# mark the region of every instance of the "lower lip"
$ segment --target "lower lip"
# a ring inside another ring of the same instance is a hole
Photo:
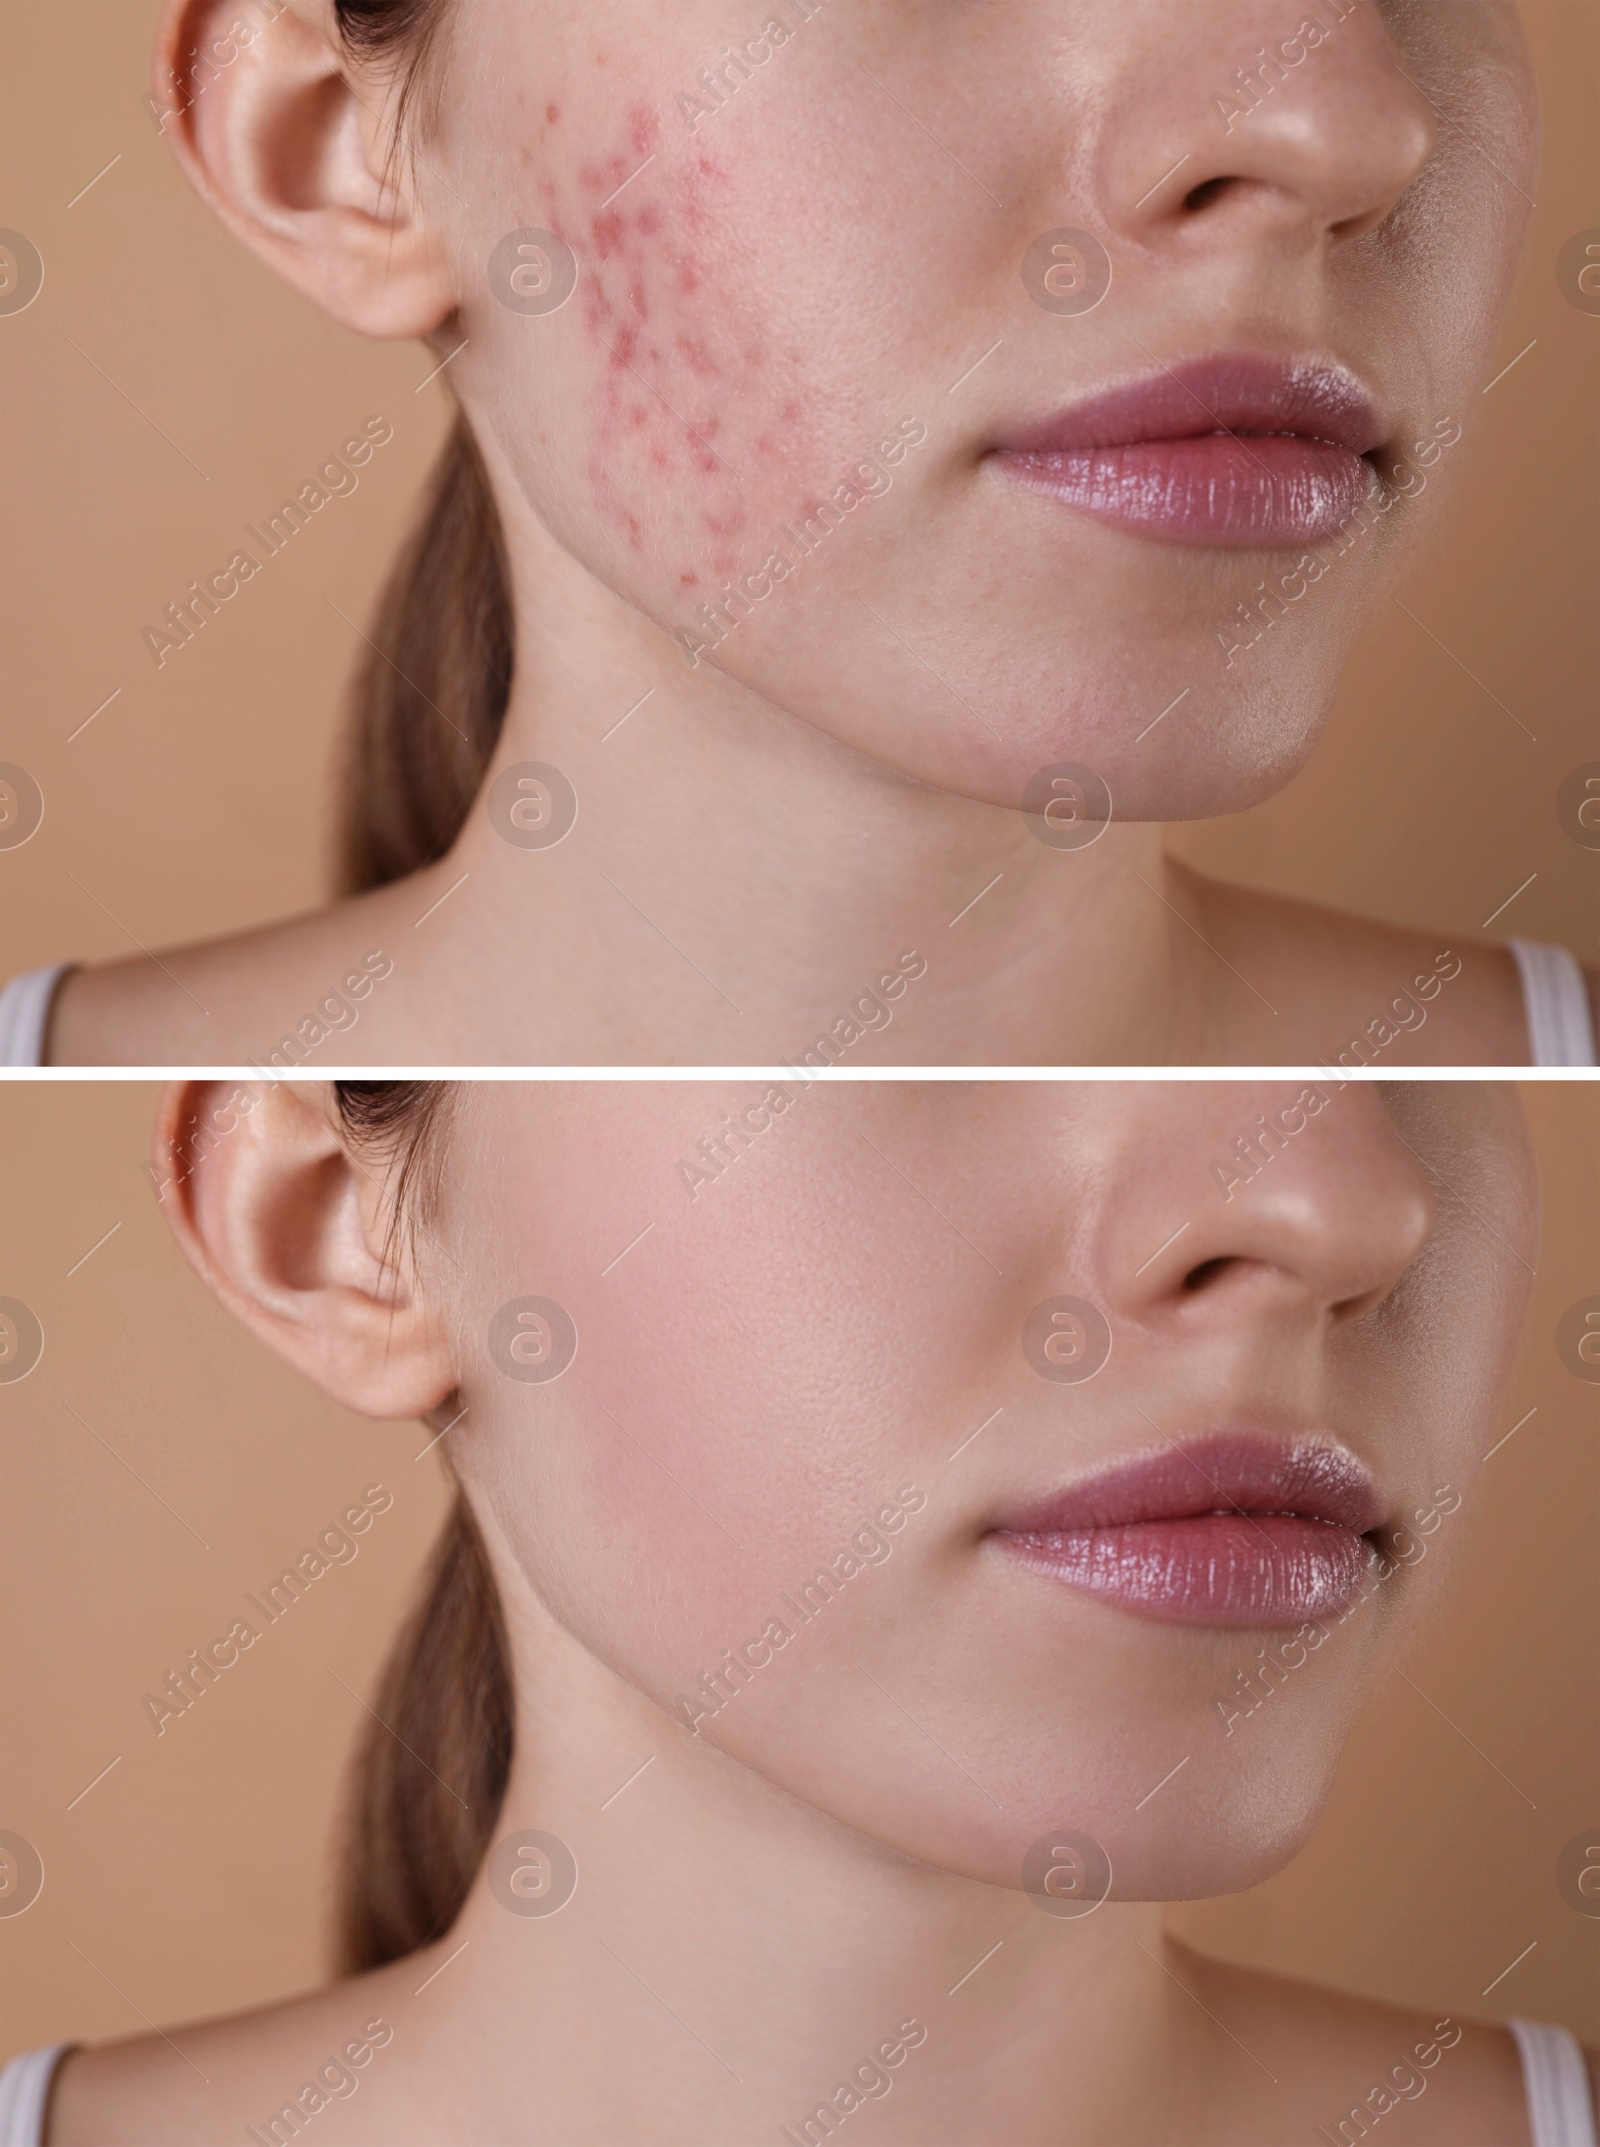
[[[1357,1595],[1373,1555],[1367,1538],[1339,1525],[1282,1514],[1213,1513],[1191,1517],[1028,1533],[997,1531],[994,1539],[1005,1552],[1038,1573],[1146,1616],[1171,1622],[1274,1628],[1335,1614]]]
[[[1299,436],[1209,434],[1087,449],[1048,451],[996,450],[991,458],[1015,482],[1107,522],[1165,542],[1242,548],[1279,546],[1329,537],[1347,522],[1371,491],[1373,472],[1366,460],[1344,447]]]

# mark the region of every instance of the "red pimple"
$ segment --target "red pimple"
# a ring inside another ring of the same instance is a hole
[[[659,121],[653,108],[643,103],[637,103],[631,108],[629,116],[630,140],[637,155],[642,157],[653,149],[659,138]]]
[[[699,578],[697,574],[690,572],[684,572],[680,574],[680,585],[686,588],[691,588],[699,586]]]
[[[548,103],[545,109],[546,122],[553,125],[559,123],[560,109],[556,103]]]
[[[703,377],[716,377],[719,369],[701,340],[682,337],[676,338],[676,347],[686,360],[692,370]]]

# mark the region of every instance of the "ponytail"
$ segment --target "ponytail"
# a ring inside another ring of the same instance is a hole
[[[459,1493],[432,1563],[426,1588],[387,1664],[357,1756],[347,1814],[336,1942],[338,1972],[354,1975],[408,1954],[440,1937],[455,1921],[488,1848],[505,1792],[513,1744],[512,1692],[503,1615],[482,1538],[464,1498]]]
[[[349,1783],[336,1913],[336,1951],[338,1972],[354,1975],[415,1951],[448,1931],[461,1909],[487,1851],[505,1794],[513,1748],[514,1720],[510,1657],[502,1608],[483,1539],[464,1496],[458,1491],[421,1594],[387,1663],[358,1747]],[[419,1081],[341,1082],[333,1084],[338,1112],[350,1145],[385,1167],[400,1232],[432,1204],[452,1091],[449,1085]]]
[[[461,830],[496,747],[509,696],[515,642],[504,535],[480,451],[465,416],[458,413],[421,514],[385,587],[366,660],[358,671],[340,785],[338,856],[340,892],[350,895],[389,883],[440,858]]]

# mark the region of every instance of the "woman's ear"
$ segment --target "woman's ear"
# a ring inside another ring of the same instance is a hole
[[[390,1185],[349,1150],[326,1084],[177,1082],[168,1087],[153,1133],[152,1159],[159,1202],[185,1255],[225,1306],[273,1350],[347,1408],[378,1418],[426,1417],[451,1395],[455,1381],[442,1311],[420,1286],[404,1229],[395,1228]]]
[[[155,110],[186,176],[222,221],[291,285],[342,323],[373,337],[425,337],[451,317],[457,299],[446,238],[419,198],[413,164],[393,140],[398,95],[392,81],[356,75],[339,44],[331,0],[166,0],[153,58]]]

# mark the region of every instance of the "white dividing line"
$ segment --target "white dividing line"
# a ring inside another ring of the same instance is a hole
[[[1180,1235],[1191,1225],[1187,1220],[1139,1268],[1135,1270],[1135,1279],[1143,1274]]]
[[[1133,1808],[1136,1812],[1142,1809],[1158,1792],[1181,1768],[1193,1755],[1187,1755]]]
[[[1004,876],[1003,871],[995,876],[980,893],[973,898],[956,917],[949,921],[947,928],[953,929],[976,905]]]
[[[605,209],[649,164],[656,159],[654,151],[644,162],[625,178],[599,206],[601,210]]]
[[[67,1280],[74,1276],[94,1253],[123,1226],[120,1221],[99,1240],[67,1272]]]
[[[603,1813],[623,1792],[636,1779],[653,1763],[657,1755],[653,1754],[633,1772],[621,1786],[607,1798],[600,1808]]]
[[[1134,742],[1138,743],[1164,719],[1165,715],[1169,713],[1185,698],[1192,689],[1187,687],[1143,730],[1137,734]]]
[[[417,929],[433,915],[436,911],[470,876],[470,872],[462,875],[413,925],[413,929]]]
[[[656,1225],[654,1220],[648,1225],[601,1271],[602,1278],[610,1272]]]
[[[657,687],[651,686],[625,713],[601,738],[601,743],[607,742],[611,736],[655,693]]]
[[[1534,1950],[1539,1941],[1535,1940],[1498,1976],[1490,1984],[1481,1995],[1486,1996],[1502,1981],[1511,1973],[1514,1968]]]
[[[94,185],[122,160],[122,153],[120,152],[65,205],[69,209],[77,204]]]
[[[70,744],[102,712],[122,693],[123,689],[120,685],[91,715],[70,734],[66,742]]]
[[[958,1457],[1003,1411],[1003,1404],[987,1418],[977,1428],[946,1460],[952,1460]]]
[[[1001,1949],[1005,1941],[1000,1941],[983,1956],[981,1960],[960,1979],[947,1995],[952,1996],[997,1952]]]
[[[1500,373],[1495,376],[1481,392],[1484,396],[1507,375],[1513,368],[1536,344],[1539,339],[1535,337]]]
[[[471,1940],[463,1942],[424,1982],[413,1994],[418,1997],[461,1953],[466,1950]]]
[[[106,1768],[101,1771],[81,1793],[70,1802],[66,1809],[70,1811],[89,1794],[90,1790],[111,1771],[121,1760],[124,1755],[118,1755]]]
[[[470,1405],[465,1405],[451,1421],[417,1454],[412,1457],[415,1462],[423,1458],[469,1413]]]
[[[414,395],[418,394],[437,377],[460,352],[466,348],[470,338],[464,338],[462,342],[421,382],[412,391]]]
[[[997,350],[1002,346],[1004,338],[997,340],[962,376],[945,391],[947,395],[953,393]]]
[[[1495,1454],[1538,1410],[1535,1404],[1481,1459],[1484,1463]]]
[[[1523,882],[1520,887],[1487,918],[1480,929],[1485,929],[1499,917],[1538,876],[1538,872],[1534,872]]]
[[[1140,207],[1185,163],[1190,160],[1191,153],[1186,153],[1159,179],[1135,205],[1136,209]]]

